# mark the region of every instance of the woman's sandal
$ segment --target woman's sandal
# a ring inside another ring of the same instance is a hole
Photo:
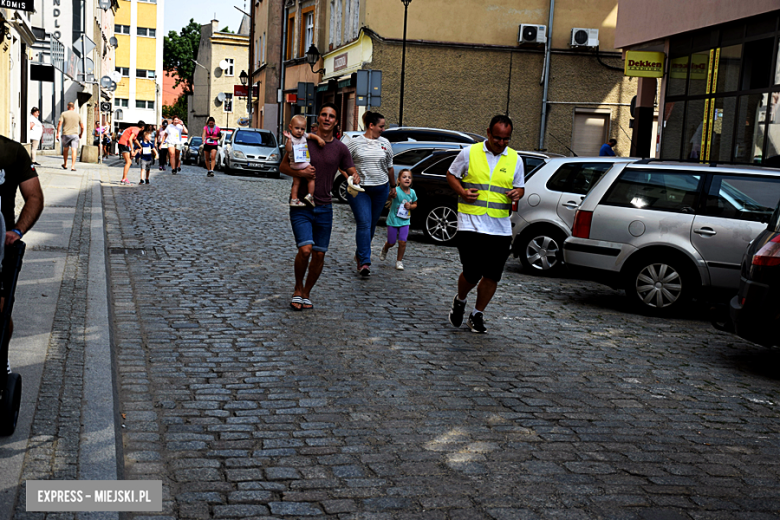
[[[300,311],[303,309],[304,301],[302,297],[298,296],[293,296],[290,303],[290,307],[295,311]]]
[[[307,298],[303,298],[302,301],[302,309],[304,310],[308,310],[313,309],[313,305],[311,301]]]

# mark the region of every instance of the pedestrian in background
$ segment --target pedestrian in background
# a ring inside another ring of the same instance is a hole
[[[31,144],[31,158],[32,164],[38,166],[39,164],[36,159],[37,152],[42,136],[43,129],[42,124],[38,118],[40,113],[38,107],[33,107],[31,111],[31,119],[28,134],[28,138]]]
[[[608,142],[602,145],[599,152],[599,156],[610,156],[614,157],[616,155],[613,149],[617,144],[617,140],[611,138]]]
[[[152,133],[149,129],[143,132],[142,137],[140,155],[140,168],[141,166],[140,180],[139,184],[149,184],[150,170],[155,159],[158,158],[158,153],[155,147],[152,137]],[[144,171],[146,179],[144,180]]]
[[[136,145],[140,146],[137,139],[138,134],[140,133],[145,126],[145,121],[139,121],[135,126],[131,126],[125,129],[118,141],[119,148],[119,152],[125,161],[122,178],[120,181],[121,184],[131,184],[127,177],[132,161],[131,157],[135,154],[133,147]]]
[[[180,157],[182,149],[182,133],[190,133],[179,117],[174,117],[172,121],[167,127],[165,131],[167,143],[168,143],[168,160],[171,166],[172,172],[174,175],[181,171],[181,162]]]
[[[412,172],[408,169],[402,169],[398,177],[398,188],[396,192],[396,197],[392,199],[387,218],[387,239],[379,258],[384,261],[389,250],[398,242],[398,250],[396,264],[396,270],[404,270],[403,260],[406,248],[409,230],[411,211],[417,208],[417,197],[415,190],[411,189],[412,181]]]
[[[473,333],[485,333],[484,312],[495,292],[509,254],[512,238],[510,215],[512,203],[517,201],[524,195],[524,172],[523,163],[516,151],[507,146],[512,134],[513,126],[511,119],[504,115],[497,115],[491,120],[486,141],[474,144],[462,150],[451,165],[447,174],[448,183],[458,196],[458,248],[463,270],[458,277],[457,293],[453,300],[448,319],[453,326],[460,327],[462,323],[468,294],[472,289],[477,288],[477,298],[475,306],[466,323]]]
[[[67,169],[68,157],[68,150],[70,150],[72,159],[71,166],[71,171],[76,171],[75,165],[79,140],[82,136],[84,131],[84,126],[80,116],[76,110],[73,102],[67,103],[67,110],[61,114],[56,131],[55,138],[60,141],[60,130],[62,130],[61,138],[63,159],[62,169]]]
[[[314,308],[310,299],[310,293],[322,273],[325,255],[329,246],[333,222],[332,192],[333,182],[337,171],[341,170],[359,180],[349,150],[333,134],[338,115],[335,105],[331,103],[325,103],[318,113],[319,135],[325,142],[324,148],[310,147],[310,166],[301,170],[295,170],[290,165],[290,154],[285,154],[280,165],[280,171],[286,175],[303,179],[297,198],[302,198],[305,194],[306,181],[315,178],[315,207],[290,207],[290,221],[298,250],[294,263],[295,287],[290,306],[295,311],[308,310]]]
[[[214,177],[214,172],[217,151],[221,130],[216,124],[214,117],[208,117],[207,124],[203,129],[202,136],[202,141],[204,149],[204,161],[207,172],[207,177]]]
[[[107,124],[103,136],[102,144],[103,154],[103,158],[107,158],[111,154],[112,138],[112,134]]]
[[[168,121],[164,119],[161,124],[160,128],[157,134],[156,139],[157,145],[159,152],[158,158],[159,168],[160,172],[165,170],[165,165],[167,161],[168,153],[167,140],[166,142],[167,135],[165,131],[168,125]]]
[[[348,192],[347,199],[357,222],[356,233],[356,252],[355,257],[358,272],[365,277],[370,276],[371,256],[371,245],[377,224],[388,198],[396,198],[396,185],[393,166],[393,152],[390,142],[380,136],[385,128],[385,117],[379,113],[368,111],[363,114],[365,133],[349,140],[346,144],[350,152],[360,180],[359,184],[364,191],[353,194]]]

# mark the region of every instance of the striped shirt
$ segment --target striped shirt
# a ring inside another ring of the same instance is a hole
[[[361,179],[361,186],[379,186],[389,182],[389,171],[393,166],[393,153],[391,145],[387,139],[380,137],[376,139],[369,139],[361,134],[345,143],[350,151],[356,169]]]

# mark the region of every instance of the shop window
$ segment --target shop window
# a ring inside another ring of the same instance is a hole
[[[747,24],[747,35],[752,36],[757,36],[772,33],[776,30],[776,24],[777,16],[763,15],[755,18]]]
[[[704,100],[687,101],[686,108],[686,115],[683,133],[683,160],[699,160],[702,156],[704,112]]]
[[[780,85],[780,43],[778,46],[778,57],[775,70],[774,83],[774,85]]]
[[[745,43],[744,57],[743,62],[742,84],[741,89],[746,90],[765,88],[770,85],[771,73],[771,65],[773,56],[774,38],[768,38]]]
[[[727,46],[730,44],[740,42],[744,39],[745,23],[739,23],[737,24],[731,25],[721,30],[721,38],[722,46]]]
[[[702,95],[707,93],[706,89],[708,76],[710,51],[709,50],[693,53],[690,58],[690,66],[688,95]]]
[[[717,92],[730,92],[738,90],[739,86],[739,78],[742,55],[742,44],[722,48],[720,51],[720,57],[718,67]]]
[[[737,106],[737,97],[728,97],[726,98],[720,98],[710,101],[716,105],[712,112],[712,124],[711,141],[709,153],[709,160],[719,162],[731,162],[731,156],[732,144],[734,140],[734,124]]]
[[[685,95],[686,90],[686,85],[688,77],[688,72],[690,57],[687,55],[671,59],[670,62],[667,96]]]
[[[763,158],[768,158],[780,155],[780,92],[774,92],[765,96],[769,102],[769,108],[767,114],[767,123],[766,130],[767,136],[766,147],[766,151]]]
[[[663,128],[663,133],[661,155],[661,159],[672,160],[680,160],[681,150],[683,119],[685,107],[685,102],[681,101],[671,102],[666,103],[665,114],[665,122]]]
[[[762,149],[764,137],[764,124],[766,111],[765,94],[756,94],[740,97],[734,141],[734,161],[738,163],[752,163],[760,161],[762,154]]]

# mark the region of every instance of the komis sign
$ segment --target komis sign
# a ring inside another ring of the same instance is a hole
[[[650,77],[659,78],[663,76],[665,53],[657,52],[648,52],[626,51],[624,75],[634,77]]]
[[[0,8],[5,8],[14,10],[18,10],[30,12],[34,12],[35,10],[33,0],[0,0]]]

